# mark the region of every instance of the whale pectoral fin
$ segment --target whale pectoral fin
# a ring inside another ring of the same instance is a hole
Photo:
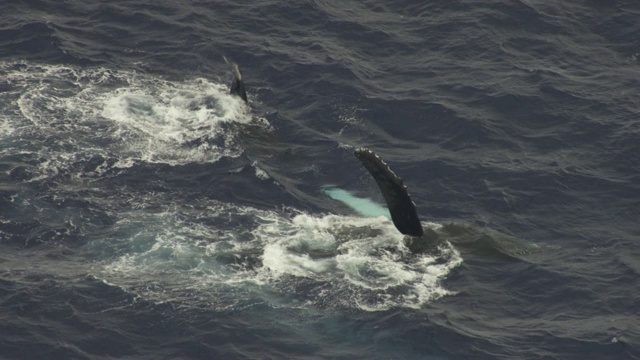
[[[224,56],[223,57],[224,61],[231,66],[233,75],[234,75],[234,79],[230,87],[230,94],[240,97],[246,104],[248,101],[247,96],[243,80],[238,65],[230,61]]]
[[[359,148],[354,151],[355,156],[359,159],[376,181],[380,189],[391,214],[392,220],[397,229],[403,234],[413,236],[423,236],[424,232],[416,211],[416,207],[410,197],[402,179],[397,176],[380,157],[370,150],[365,148]]]

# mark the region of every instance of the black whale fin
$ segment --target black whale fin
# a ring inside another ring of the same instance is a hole
[[[402,179],[397,176],[379,156],[369,149],[363,148],[359,148],[354,151],[355,156],[359,159],[376,181],[380,189],[391,214],[392,220],[397,229],[403,234],[413,236],[420,237],[424,234],[423,229],[417,214],[416,207],[410,197]]]
[[[240,97],[246,104],[248,101],[244,84],[238,65],[230,61],[223,55],[225,62],[231,66],[234,77],[233,81],[230,88],[230,94]]]

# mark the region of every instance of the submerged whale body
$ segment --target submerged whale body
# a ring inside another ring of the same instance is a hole
[[[247,96],[244,84],[241,73],[239,69],[238,65],[230,61],[225,57],[223,56],[225,62],[231,66],[233,75],[234,75],[234,79],[230,87],[230,94],[240,97],[246,104],[248,101]]]

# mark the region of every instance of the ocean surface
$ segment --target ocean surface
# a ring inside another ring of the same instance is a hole
[[[0,359],[640,359],[640,1],[467,0],[179,1],[3,0],[0,4]],[[384,202],[376,183],[352,154],[358,146],[373,149],[404,179],[425,227],[444,233],[444,241],[425,253],[412,254],[382,208]],[[248,106],[228,92],[233,76],[222,55],[239,64],[248,93]]]

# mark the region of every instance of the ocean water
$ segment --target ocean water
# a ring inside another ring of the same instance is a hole
[[[3,0],[0,11],[0,359],[640,359],[640,4],[636,1],[380,1],[175,1]],[[412,254],[387,216],[378,186],[352,154],[355,147],[372,148],[405,180],[425,227],[441,233],[444,240],[425,253]],[[232,75],[223,55],[240,65],[248,92],[248,106],[228,93]]]

